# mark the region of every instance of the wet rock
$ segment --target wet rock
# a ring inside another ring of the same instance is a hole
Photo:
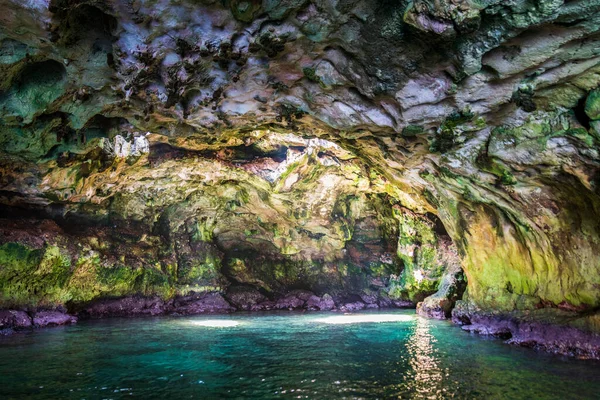
[[[365,303],[367,309],[368,308],[379,308],[378,300],[378,296],[376,293],[368,292],[363,292],[359,295],[363,303]]]
[[[226,300],[235,307],[240,310],[253,310],[257,309],[257,305],[262,302],[266,300],[265,296],[264,296],[255,288],[248,286],[230,286],[225,295]]]
[[[449,268],[442,278],[437,292],[429,297],[425,298],[423,302],[418,303],[416,309],[418,314],[424,316],[437,319],[446,319],[451,318],[451,313],[457,300],[461,299],[467,285],[461,267],[457,265],[453,268]]]
[[[472,324],[470,317],[473,314],[481,311],[468,301],[468,293],[465,293],[464,300],[458,300],[455,304],[455,306],[451,312],[451,319],[453,323],[461,326],[466,325]]]
[[[324,294],[321,298],[321,300],[318,305],[319,309],[322,310],[331,310],[335,308],[335,303],[332,297],[328,294]]]
[[[380,293],[377,300],[377,304],[378,304],[380,308],[392,308],[394,305],[392,301],[387,294],[383,293]]]
[[[125,317],[141,315],[157,315],[165,313],[166,309],[164,300],[156,297],[153,298],[137,297],[127,297],[115,299],[106,299],[93,302],[80,311],[79,315],[86,317],[97,318],[120,316]]]
[[[356,302],[352,302],[343,304],[339,307],[340,311],[345,312],[353,312],[365,309],[366,305],[361,301],[354,301]]]
[[[187,296],[187,297],[180,298],[174,301],[173,307],[170,311],[181,314],[190,315],[209,313],[228,313],[236,310],[230,305],[220,293],[209,293],[208,294]]]
[[[65,313],[60,311],[39,311],[34,314],[33,321],[33,326],[38,327],[55,326],[62,325],[73,324],[77,322],[77,317]]]
[[[508,326],[508,323],[505,321],[496,325],[472,324],[462,326],[462,329],[466,331],[483,335],[488,336],[493,336],[498,337],[504,339],[509,339],[512,335],[511,330]]]
[[[600,335],[571,327],[562,326],[549,323],[527,322],[519,322],[516,329],[511,331],[512,337],[506,342],[509,344],[517,345],[569,356],[585,359],[600,359]]]
[[[33,323],[31,317],[27,313],[23,311],[11,310],[0,310],[0,330],[10,329],[11,330],[21,330],[31,328]]]
[[[250,310],[253,311],[266,311],[276,309],[276,305],[277,303],[275,301],[267,300],[260,303],[253,305]]]
[[[305,305],[307,310],[319,310],[319,308],[318,306],[321,301],[321,298],[315,295],[313,295],[306,301]]]
[[[575,312],[560,310],[554,308],[546,309],[539,309],[534,312],[514,312],[510,314],[495,313],[482,310],[468,301],[457,301],[457,306],[452,313],[453,321],[461,325],[465,331],[507,339],[507,343],[547,351],[558,354],[583,358],[600,359],[600,335],[593,331],[593,327],[600,317],[598,313],[580,316]]]
[[[314,293],[308,290],[295,290],[288,293],[287,296],[293,296],[304,301],[306,301],[313,296],[314,296]]]
[[[315,294],[311,292],[304,290],[295,290],[285,295],[285,297],[281,298],[276,301],[275,308],[278,309],[297,309],[304,308],[307,301]]]
[[[279,309],[299,309],[304,307],[305,301],[294,296],[287,296],[276,301],[274,308]]]
[[[319,297],[314,295],[309,298],[306,302],[306,308],[309,310],[316,310],[327,311],[331,310],[335,308],[335,304],[333,298],[329,294],[325,294],[321,297]]]
[[[392,303],[394,307],[399,308],[404,308],[408,309],[415,308],[415,303],[412,302],[407,300],[393,300]]]

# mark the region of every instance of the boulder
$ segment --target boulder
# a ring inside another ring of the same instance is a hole
[[[209,293],[198,296],[191,296],[179,299],[174,303],[174,307],[172,311],[181,314],[190,315],[208,313],[228,313],[236,310],[230,305],[220,293]]]
[[[354,302],[346,303],[342,305],[339,307],[341,311],[346,312],[352,312],[361,310],[365,308],[365,304],[361,301],[356,301]]]
[[[467,285],[462,269],[458,266],[448,268],[442,278],[437,292],[417,304],[417,313],[423,316],[438,319],[447,319],[451,317],[451,313],[457,300],[461,299]]]
[[[362,292],[360,295],[361,300],[365,303],[367,308],[379,308],[378,301],[378,296],[376,293],[368,292]]]
[[[335,304],[333,298],[329,294],[325,294],[321,297],[319,297],[314,295],[309,298],[306,303],[307,309],[312,310],[316,310],[327,311],[331,310],[335,308]]]
[[[389,308],[393,307],[393,303],[392,301],[386,293],[382,292],[381,292],[378,297],[377,301],[380,308]]]
[[[277,300],[275,306],[276,309],[296,309],[303,308],[306,303],[306,301],[298,297],[294,294],[289,294],[284,297]]]
[[[258,304],[266,300],[266,297],[259,292],[256,288],[248,286],[230,286],[225,295],[226,300],[235,307],[240,310],[252,310],[257,308]]]
[[[392,303],[394,307],[399,308],[415,308],[415,304],[413,302],[406,300],[393,300]]]
[[[0,330],[10,329],[11,330],[19,330],[28,329],[32,327],[32,320],[30,316],[24,311],[11,310],[0,310]]]
[[[73,324],[77,322],[77,317],[68,314],[60,311],[39,311],[34,314],[33,321],[33,326],[38,327],[55,326],[62,325]]]
[[[116,316],[125,317],[139,315],[157,315],[165,313],[166,310],[164,301],[157,297],[145,298],[147,297],[126,297],[114,299],[105,299],[93,302],[87,305],[84,309],[80,311],[79,315],[94,318],[100,318]]]

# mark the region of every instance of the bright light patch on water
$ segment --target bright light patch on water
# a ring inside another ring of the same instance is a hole
[[[234,327],[240,325],[240,322],[231,320],[202,320],[198,321],[191,321],[188,323],[195,326],[210,327],[219,327],[217,328],[226,327]]]
[[[413,320],[413,317],[409,315],[393,314],[357,314],[353,315],[344,315],[321,318],[314,320],[317,322],[329,324],[344,324],[367,323],[398,322],[407,322]]]

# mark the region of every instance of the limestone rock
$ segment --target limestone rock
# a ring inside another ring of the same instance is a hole
[[[353,302],[345,303],[340,305],[339,307],[340,311],[345,312],[353,312],[361,310],[367,307],[366,306],[362,301],[355,301]]]
[[[600,90],[597,89],[590,92],[587,98],[585,105],[585,112],[591,120],[600,120]]]
[[[220,293],[209,293],[198,296],[194,295],[177,299],[176,299],[173,305],[173,312],[186,315],[193,315],[207,313],[227,313],[235,310],[223,297]]]
[[[33,319],[33,325],[37,327],[41,327],[61,325],[73,324],[77,322],[77,317],[70,315],[60,311],[39,311],[34,314]]]
[[[5,330],[20,330],[27,329],[32,327],[32,320],[30,316],[24,311],[12,310],[0,310],[0,331]]]
[[[267,299],[259,291],[252,287],[242,286],[233,286],[228,288],[225,297],[229,303],[238,309],[243,310],[250,310],[256,308],[257,305]]]
[[[295,290],[290,292],[283,297],[277,300],[275,306],[276,309],[297,309],[304,308],[306,304],[314,295],[312,292],[304,290]]]
[[[312,296],[306,301],[306,305],[307,309],[311,310],[315,310],[328,311],[333,310],[336,306],[332,297],[328,294],[324,294],[324,295],[320,297],[316,296]]]
[[[417,313],[424,316],[439,319],[447,319],[451,317],[451,313],[457,300],[461,299],[466,288],[467,284],[462,270],[459,265],[454,265],[453,267],[446,270],[436,293],[426,298],[421,302],[417,304]]]
[[[446,316],[455,296],[428,297],[444,288],[444,272],[458,261],[468,277],[469,304],[484,312],[517,313],[521,321],[528,312],[569,312],[580,322],[600,307],[600,231],[598,91],[600,76],[598,44],[600,1],[514,0],[509,2],[458,0],[372,1],[228,1],[159,0],[144,2],[81,0],[75,8],[69,0],[38,1],[0,0],[3,15],[0,33],[0,308],[57,307],[66,305],[98,315],[164,313],[179,307],[186,313],[229,309],[216,295],[234,284],[252,287],[271,298],[248,300],[250,309],[319,307],[314,297],[284,296],[296,288],[333,295],[338,305],[412,305],[424,300],[421,311]]]
[[[157,298],[146,298],[137,296],[135,297],[127,297],[115,299],[107,299],[95,301],[85,306],[85,308],[79,312],[80,316],[92,318],[102,318],[116,316],[128,317],[138,315],[158,315],[163,314],[166,310],[164,301]]]
[[[105,142],[104,146],[107,153],[115,157],[120,158],[138,157],[150,153],[150,148],[148,140],[143,136],[137,136],[129,140],[120,135],[116,135],[114,139],[114,144],[107,142]]]

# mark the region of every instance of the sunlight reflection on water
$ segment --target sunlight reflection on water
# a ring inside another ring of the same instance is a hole
[[[239,326],[240,322],[238,321],[226,320],[200,320],[196,321],[186,321],[186,323],[191,325],[205,327],[232,327]]]
[[[408,377],[405,382],[410,392],[416,393],[423,398],[438,398],[444,394],[443,377],[449,372],[440,367],[440,361],[437,350],[434,346],[437,341],[430,331],[430,322],[422,318],[417,318],[415,327],[406,344],[406,350],[410,356],[409,359],[410,370],[406,373]]]
[[[598,363],[567,359],[507,346],[503,343],[468,335],[446,321],[427,320],[405,310],[343,314],[321,313],[266,313],[142,319],[83,321],[77,325],[0,338],[0,399],[24,398],[40,400],[122,397],[131,395],[137,398],[249,398],[272,399],[305,397],[321,399],[375,398],[446,399],[491,399],[540,400],[597,398],[600,388]]]
[[[414,319],[412,316],[395,314],[375,314],[371,315],[367,314],[357,314],[355,315],[349,315],[335,316],[316,319],[314,321],[316,322],[330,324],[343,324],[366,323],[398,322],[408,322]]]

